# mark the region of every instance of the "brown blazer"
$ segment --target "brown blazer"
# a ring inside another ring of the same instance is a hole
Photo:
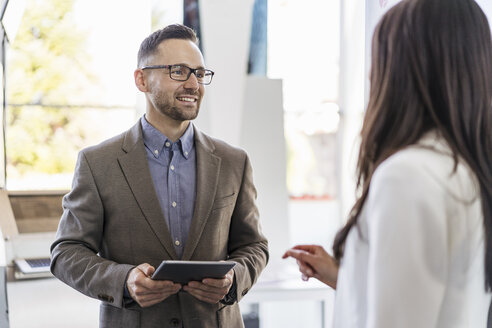
[[[206,328],[211,327],[235,328],[243,325],[238,305],[210,304],[198,300],[185,292],[179,292],[160,303],[143,309],[136,302],[126,305],[122,296],[127,275],[134,266],[146,262],[156,267],[165,259],[178,260],[152,181],[142,137],[140,121],[129,130],[96,146],[85,149],[80,152],[75,171],[72,189],[63,199],[64,212],[59,225],[56,239],[51,248],[51,270],[57,278],[84,294],[102,301],[100,311],[100,327],[133,327],[137,328],[164,327]],[[267,241],[260,231],[258,210],[255,204],[256,192],[252,179],[252,169],[246,153],[219,140],[209,137],[195,128],[195,142],[197,162],[197,195],[192,224],[181,260],[230,260],[238,262],[234,269],[237,288],[237,302],[245,295],[255,282],[268,261]]]

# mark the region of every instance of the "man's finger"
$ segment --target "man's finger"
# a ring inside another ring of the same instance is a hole
[[[142,273],[148,277],[150,277],[153,273],[155,270],[155,268],[149,264],[147,263],[143,263],[137,266],[137,267]]]
[[[171,295],[176,294],[181,289],[181,285],[175,284],[174,286],[166,288],[165,290],[151,291],[141,290],[137,292],[134,299],[137,303],[143,307],[153,305],[162,301]]]
[[[203,284],[217,288],[222,288],[229,287],[232,283],[233,282],[229,279],[231,278],[217,279],[207,278],[202,281]]]
[[[228,286],[224,287],[217,287],[198,282],[190,282],[186,287],[190,289],[192,289],[202,291],[208,293],[218,294],[222,294],[223,293],[225,295],[229,289]]]
[[[195,288],[192,288],[188,286],[185,286],[185,291],[186,291],[193,296],[199,300],[213,304],[217,303],[226,295],[224,294],[217,294],[203,291],[203,290]]]

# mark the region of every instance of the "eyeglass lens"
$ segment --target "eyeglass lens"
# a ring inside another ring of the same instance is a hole
[[[180,81],[186,81],[190,76],[192,71],[189,67],[185,66],[177,65],[173,65],[170,70],[170,75],[172,79]],[[199,83],[206,84],[211,83],[212,75],[211,71],[204,69],[195,69],[194,72]]]

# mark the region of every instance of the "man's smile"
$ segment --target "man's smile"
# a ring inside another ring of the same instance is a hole
[[[194,103],[197,102],[197,98],[188,96],[179,96],[175,98],[178,100],[184,102]]]

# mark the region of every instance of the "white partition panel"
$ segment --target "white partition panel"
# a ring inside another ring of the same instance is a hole
[[[202,0],[200,4],[200,14],[202,38],[202,45],[206,66],[215,72],[214,80],[211,85],[207,87],[203,107],[197,120],[197,125],[203,130],[234,145],[239,145],[240,133],[247,73],[247,66],[249,50],[251,25],[253,5],[254,0]]]
[[[249,76],[247,79],[244,110],[241,126],[240,145],[247,150],[252,162],[255,182],[258,193],[258,204],[263,230],[269,240],[270,256],[269,272],[276,275],[280,271],[279,266],[286,264],[281,260],[281,256],[290,245],[289,234],[288,197],[286,182],[286,155],[283,120],[282,81],[255,76]]]

